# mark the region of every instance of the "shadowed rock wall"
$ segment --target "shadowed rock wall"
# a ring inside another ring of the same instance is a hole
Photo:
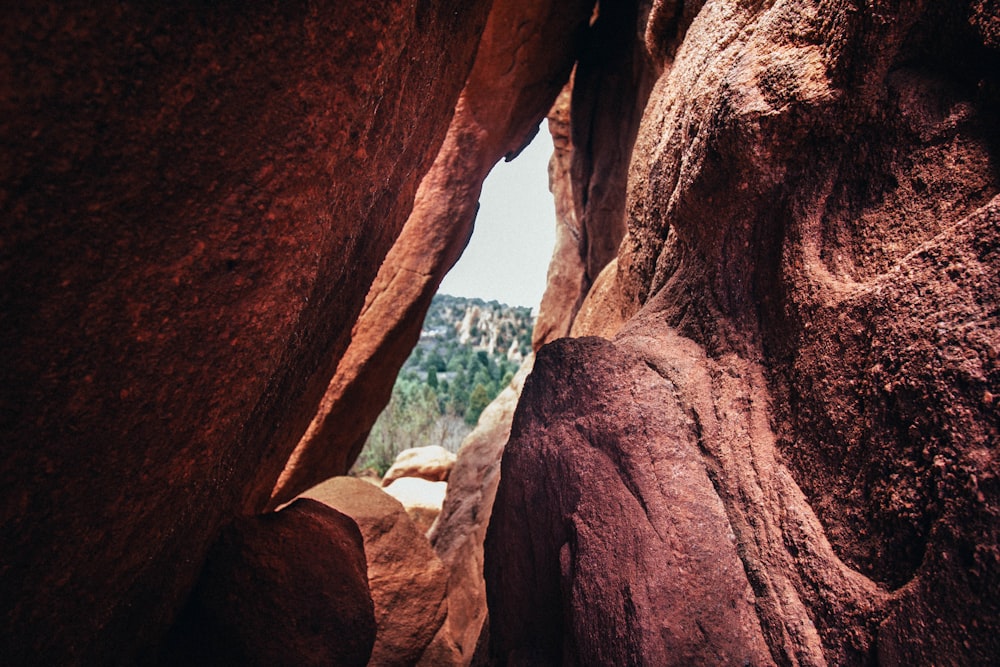
[[[639,122],[656,73],[655,63],[647,54],[639,27],[642,8],[633,2],[606,3],[599,8],[574,71],[573,79],[550,113],[549,126],[556,149],[549,167],[550,188],[556,201],[557,225],[556,243],[548,273],[546,291],[542,300],[533,337],[534,348],[568,334],[583,300],[605,266],[614,259],[625,230],[625,199],[628,168]]]
[[[237,5],[182,2],[160,8],[147,3],[44,3],[4,8],[0,27],[0,215],[4,228],[0,256],[0,332],[5,359],[0,366],[0,437],[3,441],[0,564],[1,653],[8,664],[129,664],[156,642],[199,571],[206,548],[224,521],[262,509],[282,467],[315,412],[378,267],[409,214],[417,185],[435,157],[473,58],[490,3],[404,1]]]
[[[362,533],[354,519],[312,499],[301,499],[276,513],[240,518],[227,526],[212,546],[199,579],[168,640],[162,664],[211,667],[221,665],[285,666],[290,667],[363,666],[375,657],[377,607],[373,608]]]
[[[574,663],[989,664],[1000,652],[997,420],[1000,185],[997,166],[1000,17],[988,2],[801,0],[768,2],[605,2],[582,42],[592,6],[498,3],[468,79],[488,3],[405,2],[151,8],[132,3],[5,9],[0,50],[0,212],[5,226],[0,252],[0,428],[4,444],[0,560],[1,654],[14,665],[148,662],[221,528],[349,466],[418,333],[427,300],[468,237],[481,178],[500,156],[518,151],[577,63],[559,189],[576,244],[572,296],[556,299],[537,344],[570,332],[616,335],[543,346],[514,421],[485,556],[493,659]],[[464,533],[436,529],[435,545],[466,589],[447,593],[460,611],[434,646],[468,655],[479,620],[476,525]],[[405,235],[379,271],[435,155]],[[455,498],[445,504],[457,518],[486,507]]]
[[[625,236],[616,262],[581,310],[592,327],[624,322],[612,343],[582,342],[542,348],[515,418],[487,542],[486,569],[493,659],[597,664],[603,654],[622,664],[690,664],[690,660],[788,664],[989,664],[1000,652],[1000,535],[997,389],[1000,189],[997,165],[1000,60],[995,36],[1000,17],[981,3],[801,1],[775,3],[653,3],[644,19],[647,50],[661,72],[645,107],[628,177]],[[753,616],[743,618],[743,636],[699,620],[722,590],[737,610],[749,589]],[[715,528],[685,507],[692,502],[705,511],[721,501],[723,522]],[[688,655],[690,623],[699,624],[698,658]],[[703,557],[733,543],[741,571],[726,557]],[[692,605],[690,614],[659,613],[676,605]]]

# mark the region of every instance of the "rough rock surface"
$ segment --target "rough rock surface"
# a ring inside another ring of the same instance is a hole
[[[529,355],[512,381],[482,413],[476,427],[463,442],[450,478],[448,490],[440,515],[429,534],[432,545],[448,569],[448,617],[441,631],[442,643],[451,645],[461,658],[460,664],[468,665],[472,659],[486,616],[486,592],[483,574],[483,545],[499,481],[501,457],[509,436],[514,412],[526,378],[531,371],[534,357]]]
[[[654,63],[645,50],[643,37],[634,29],[639,19],[639,2],[602,3],[579,57],[570,86],[564,90],[549,116],[549,127],[556,149],[549,166],[550,188],[556,201],[556,242],[533,337],[533,349],[570,333],[575,314],[603,268],[614,259],[625,232],[625,202],[628,167],[644,106],[655,76]]]
[[[754,611],[754,596],[740,560],[726,513],[703,464],[693,422],[668,383],[639,358],[628,356],[603,339],[560,340],[541,349],[525,386],[503,460],[500,485],[486,544],[490,632],[500,664],[589,664],[616,665],[769,664],[770,656]]]
[[[619,331],[626,319],[624,314],[629,308],[622,298],[617,280],[617,258],[607,265],[598,276],[573,319],[569,333],[570,337],[598,336],[610,339]]]
[[[0,655],[11,664],[131,664],[150,661],[222,527],[348,468],[416,337],[427,300],[468,236],[482,177],[499,156],[517,153],[577,63],[559,177],[573,203],[580,296],[556,303],[539,343],[569,330],[617,337],[554,345],[515,421],[516,442],[502,480],[489,560],[492,631],[484,632],[474,544],[496,474],[484,463],[483,492],[467,489],[470,531],[435,531],[435,547],[471,585],[449,591],[450,615],[421,659],[469,651],[489,633],[494,657],[635,662],[748,660],[784,664],[991,664],[1000,653],[1000,488],[998,389],[1000,15],[993,1],[870,0],[604,2],[590,26],[591,3],[497,2],[471,78],[467,78],[489,2],[320,2],[308,6],[39,3],[5,7],[0,25],[0,211],[5,227],[0,249],[0,434],[5,448],[0,470]],[[378,270],[417,196],[403,237]],[[536,519],[513,528],[519,505]],[[601,509],[608,498],[620,507],[621,519]]]
[[[272,505],[278,505],[324,479],[345,473],[361,450],[373,423],[389,399],[395,376],[419,337],[420,327],[438,285],[460,255],[471,234],[483,180],[500,157],[513,158],[532,136],[568,77],[591,12],[592,0],[566,2],[527,0],[495,0],[471,74],[457,106],[446,140],[431,170],[421,184],[411,216],[369,291],[363,312],[354,327],[350,345],[327,390],[321,406],[275,488]]]
[[[448,486],[446,482],[434,482],[419,478],[403,477],[396,480],[383,488],[384,492],[391,496],[401,503],[412,520],[421,532],[426,533],[433,524],[441,510]]]
[[[548,128],[552,138],[554,150],[548,165],[549,188],[553,196],[556,216],[555,243],[547,271],[546,286],[539,308],[532,338],[533,349],[568,334],[581,301],[587,292],[585,259],[581,247],[581,231],[576,212],[570,173],[573,151],[570,123],[570,110],[572,91],[572,78],[556,100],[548,115]]]
[[[653,593],[673,586],[668,569],[646,558],[647,524],[681,531],[693,516],[682,509],[661,522],[658,503],[687,488],[701,509],[722,508],[712,521],[731,538],[753,601],[740,638],[709,625],[700,651],[767,645],[766,659],[781,664],[982,664],[1000,656],[1000,494],[997,297],[1000,293],[1000,180],[997,169],[1000,54],[994,37],[1000,16],[988,3],[872,3],[795,1],[772,3],[652,3],[640,26],[659,75],[644,111],[629,170],[625,236],[613,270],[576,328],[618,330],[614,343],[561,344],[540,356],[517,413],[488,540],[487,567],[493,657],[501,660],[556,656],[586,663],[601,655],[660,664],[663,635],[627,633],[648,623]],[[716,570],[689,573],[691,619],[716,604]],[[715,528],[665,554],[697,562],[702,549],[722,549]],[[620,524],[590,510],[603,493],[627,508]],[[683,474],[664,487],[648,473],[666,460]],[[558,625],[530,613],[547,598]],[[681,617],[668,644],[687,647]],[[732,590],[739,578],[727,568],[719,590]],[[624,421],[600,422],[612,405]],[[550,407],[563,394],[578,398],[557,409]],[[642,405],[651,394],[658,397],[655,410]],[[643,388],[623,404],[629,385]],[[533,520],[515,519],[519,507]]]
[[[303,498],[277,513],[240,519],[225,528],[210,550],[203,572],[174,630],[173,654],[165,662],[178,665],[231,665],[325,667],[332,665],[367,665],[376,639],[376,621],[369,589],[363,540],[357,524],[349,517],[321,503]]]
[[[410,211],[417,186],[439,149],[473,58],[489,2],[392,0],[380,3],[341,1],[303,4],[49,3],[5,4],[0,25],[0,210],[4,228],[0,256],[0,437],[1,441],[0,652],[7,664],[128,664],[156,643],[197,576],[205,551],[222,524],[263,507],[283,466],[307,426],[333,374],[370,284]]]
[[[399,502],[368,482],[348,477],[335,477],[307,491],[304,496],[324,503],[349,516],[357,522],[363,536],[369,584],[374,605],[377,632],[369,665],[415,665],[422,657],[444,621],[447,607],[446,591],[448,583],[447,572],[420,529],[416,527]]]
[[[397,479],[403,477],[412,477],[424,479],[433,482],[447,481],[451,470],[455,463],[456,455],[438,444],[404,450],[397,455],[392,465],[386,472],[382,481],[382,486],[387,486]]]

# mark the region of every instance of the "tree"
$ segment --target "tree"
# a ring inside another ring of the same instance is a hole
[[[439,372],[442,372],[446,370],[446,363],[438,351],[435,349],[426,355],[423,365],[424,369],[429,371],[432,369]]]
[[[482,412],[490,402],[490,396],[486,387],[481,383],[477,383],[470,394],[468,406],[465,413],[465,422],[471,426],[476,424]]]
[[[485,407],[510,381],[519,366],[506,358],[507,351],[520,349],[525,357],[531,350],[532,317],[529,308],[509,308],[493,302],[435,294],[424,324],[425,332],[403,366],[392,393],[389,404],[374,426],[358,462],[358,467],[372,467],[382,472],[392,463],[397,452],[408,447],[438,443],[456,448],[471,426],[475,425]],[[482,317],[474,322],[474,339],[466,344],[459,343],[460,325],[472,308],[480,308]],[[476,347],[490,330],[491,318],[498,328],[497,348],[494,354]]]
[[[398,453],[405,449],[424,445],[431,441],[433,428],[441,415],[435,391],[424,384],[400,379],[394,386],[389,403],[380,415],[373,427],[355,467],[359,469],[371,468],[376,470],[381,477],[390,466]]]

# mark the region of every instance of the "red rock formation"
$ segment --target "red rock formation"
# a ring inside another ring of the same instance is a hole
[[[607,265],[598,276],[573,319],[569,334],[571,337],[597,336],[611,339],[617,333],[626,320],[625,313],[633,310],[622,297],[617,279],[618,264],[616,259]]]
[[[579,58],[571,101],[569,178],[578,238],[576,296],[550,309],[539,343],[570,330],[616,336],[613,342],[562,342],[540,354],[541,369],[518,412],[490,540],[491,651],[496,658],[655,663],[742,660],[788,664],[990,664],[1000,652],[1000,496],[997,296],[1000,292],[1000,178],[997,174],[1000,16],[991,2],[824,1],[603,3],[583,49],[590,3],[498,2],[468,78],[487,3],[314,3],[309,7],[147,6],[6,8],[0,26],[0,207],[6,227],[0,247],[0,420],[5,447],[0,552],[0,655],[13,664],[133,663],[151,658],[223,525],[291,497],[352,461],[414,340],[433,289],[466,240],[482,176],[501,155],[517,152]],[[470,655],[483,623],[475,561],[493,476],[482,462],[484,493],[444,513],[475,515],[464,532],[435,532],[435,545],[452,570],[451,614],[424,656]],[[403,235],[374,279],[435,156]],[[290,562],[300,545],[292,538],[273,562]],[[248,660],[272,655],[264,643]]]
[[[7,664],[127,664],[157,641],[197,575],[205,551],[220,526],[238,514],[259,511],[323,395],[380,263],[410,212],[417,185],[439,148],[469,69],[489,2],[317,2],[308,6],[120,3],[35,3],[5,6],[0,24],[0,208],[4,226],[0,265],[0,416],[3,443],[0,566],[0,652]]]
[[[369,665],[414,665],[422,658],[445,619],[447,607],[446,591],[449,575],[422,533],[408,517],[402,506],[386,493],[368,482],[348,477],[336,477],[308,491],[305,496],[322,502],[348,515],[356,521],[364,538],[368,577],[372,593],[377,630]]]
[[[486,544],[490,632],[500,664],[586,664],[619,665],[767,664],[771,661],[754,609],[754,596],[738,554],[727,516],[702,461],[695,426],[670,385],[639,358],[627,355],[603,339],[560,340],[541,349],[526,384],[503,460],[500,483]]]
[[[369,292],[364,309],[353,329],[351,343],[328,389],[320,409],[285,470],[273,494],[272,505],[278,505],[324,479],[346,472],[359,453],[375,420],[388,401],[395,376],[416,343],[424,316],[441,280],[460,255],[471,233],[482,182],[495,163],[505,154],[510,160],[530,139],[569,74],[593,1],[575,0],[569,3],[499,0],[494,4],[471,75],[461,96],[449,133],[432,169],[421,184],[412,215]]]
[[[1000,656],[1000,535],[996,408],[1000,226],[996,128],[1000,101],[995,33],[1000,17],[982,3],[902,3],[862,7],[846,2],[704,3],[693,20],[674,3],[654,3],[645,22],[646,47],[662,69],[644,113],[629,173],[625,237],[614,273],[588,307],[586,327],[628,318],[610,346],[586,342],[543,350],[518,410],[488,540],[487,569],[493,655],[500,660],[559,656],[567,662],[636,661],[667,665],[662,652],[692,648],[682,616],[655,632],[662,591],[686,592],[690,620],[729,598],[739,607],[741,576],[751,585],[753,615],[741,629],[704,625],[695,655],[750,655],[763,637],[771,661],[788,664],[981,664]],[[691,537],[675,550],[655,547],[668,564],[690,561],[683,589],[676,589],[670,570],[645,551],[673,533]],[[715,511],[711,530],[698,531],[687,503]],[[742,575],[734,574],[719,535],[731,534]],[[673,514],[658,507],[666,497],[679,509]],[[662,464],[679,475],[666,485]]]
[[[572,78],[557,99],[548,115],[548,126],[555,149],[548,165],[549,188],[554,198],[556,217],[555,242],[547,273],[546,286],[538,311],[532,338],[534,348],[568,334],[581,300],[587,291],[585,262],[581,248],[582,235],[573,197],[573,181],[570,175],[573,150],[570,126],[570,104],[572,89]]]
[[[366,572],[364,544],[357,524],[351,518],[317,501],[302,499],[275,514],[240,519],[226,527],[210,551],[201,577],[175,631],[172,653],[166,662],[178,665],[227,665],[292,666],[367,665],[376,637],[376,625]]]
[[[447,490],[447,482],[434,482],[419,478],[405,477],[396,480],[384,488],[385,492],[400,502],[405,508],[411,519],[420,531],[425,533],[430,529],[440,512]]]
[[[483,412],[475,428],[463,442],[449,480],[449,487],[440,515],[429,534],[432,544],[448,570],[448,617],[441,631],[443,642],[454,646],[461,659],[458,664],[468,665],[472,659],[486,616],[486,593],[483,575],[483,544],[499,481],[501,455],[509,437],[514,412],[526,377],[531,372],[533,357],[529,356],[513,380]]]
[[[556,150],[550,165],[550,186],[556,201],[557,223],[556,243],[533,337],[534,350],[550,341],[569,334],[573,320],[589,290],[604,267],[615,257],[625,230],[625,200],[628,166],[641,115],[654,78],[654,68],[636,28],[640,3],[624,2],[601,4],[577,64],[571,87],[566,90],[548,118]]]

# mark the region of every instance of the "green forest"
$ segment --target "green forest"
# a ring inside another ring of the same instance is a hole
[[[433,299],[423,325],[420,340],[401,369],[394,386],[390,401],[376,422],[355,466],[355,470],[373,470],[382,476],[400,451],[413,447],[436,444],[454,452],[475,425],[484,409],[509,383],[530,351],[533,320],[530,307],[510,307],[500,303],[438,294]]]

